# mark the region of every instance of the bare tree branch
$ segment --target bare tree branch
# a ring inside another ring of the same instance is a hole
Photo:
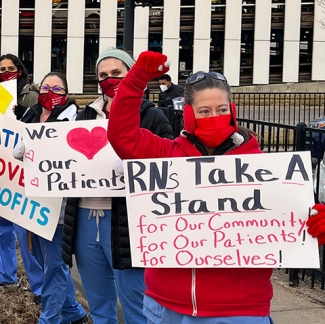
[[[325,9],[325,0],[316,0],[317,4],[321,7]]]
[[[323,19],[318,20],[319,24],[320,22],[321,28],[321,29],[325,29],[325,18]]]

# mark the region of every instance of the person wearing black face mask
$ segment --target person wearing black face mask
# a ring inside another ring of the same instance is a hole
[[[21,60],[16,56],[12,54],[5,54],[0,57],[0,81],[2,82],[17,79],[17,105],[14,106],[13,109],[17,119],[20,120],[23,115],[28,108],[36,104],[38,100],[38,90],[35,84],[29,84],[28,78],[28,74],[26,69]]]
[[[116,289],[123,309],[125,324],[135,323],[140,324],[148,323],[142,312],[142,302],[145,288],[144,284],[143,269],[132,268],[125,197],[102,197],[90,198],[68,198],[64,221],[63,236],[63,259],[72,268],[72,254],[75,253],[77,265],[83,284],[87,298],[91,316],[95,323],[118,323],[116,306],[117,296]],[[111,49],[102,53],[99,57],[96,64],[96,71],[99,85],[103,94],[78,114],[77,120],[108,119],[112,101],[118,91],[120,81],[125,77],[135,62],[127,52],[117,49]],[[160,137],[174,138],[172,128],[162,111],[156,108],[151,101],[143,99],[140,113],[141,127],[146,128]],[[126,269],[121,271],[117,269]]]

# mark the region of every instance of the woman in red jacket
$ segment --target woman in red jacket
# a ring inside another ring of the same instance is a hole
[[[108,139],[121,159],[128,159],[235,154],[261,153],[254,133],[237,125],[235,107],[231,100],[230,88],[225,77],[217,72],[199,72],[192,75],[187,79],[185,88],[184,127],[180,137],[174,140],[162,139],[139,127],[139,109],[144,89],[149,81],[168,71],[167,57],[159,53],[143,52],[130,72],[120,84],[119,91],[111,106],[108,134]],[[259,268],[201,268],[197,269],[181,268],[147,268],[145,272],[146,294],[144,301],[144,312],[148,319],[148,323],[217,324],[225,323],[234,324],[242,324],[246,323],[261,324],[273,323],[270,314],[270,303],[273,293],[270,279],[273,269]],[[325,214],[320,213],[315,226],[325,223]],[[325,229],[319,234],[324,245]]]

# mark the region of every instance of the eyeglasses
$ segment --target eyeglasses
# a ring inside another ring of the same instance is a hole
[[[207,73],[202,71],[200,71],[188,77],[186,81],[186,85],[191,85],[200,81],[201,81],[207,77],[209,77],[213,79],[219,80],[227,83],[227,80],[225,76],[220,73],[212,71]]]
[[[54,93],[61,93],[63,91],[65,92],[66,90],[62,87],[58,86],[50,87],[46,85],[44,85],[40,87],[40,89],[46,92],[51,91]]]

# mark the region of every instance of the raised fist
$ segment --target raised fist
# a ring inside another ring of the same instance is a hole
[[[312,207],[312,209],[310,215],[311,215],[306,224],[308,227],[308,233],[313,237],[318,239],[318,245],[321,246],[325,244],[325,205],[321,204],[317,204]]]
[[[139,67],[146,71],[149,77],[150,75],[151,79],[154,79],[165,73],[169,71],[170,62],[167,61],[167,56],[163,54],[157,52],[149,51],[145,51],[140,54],[135,64],[135,66]]]

